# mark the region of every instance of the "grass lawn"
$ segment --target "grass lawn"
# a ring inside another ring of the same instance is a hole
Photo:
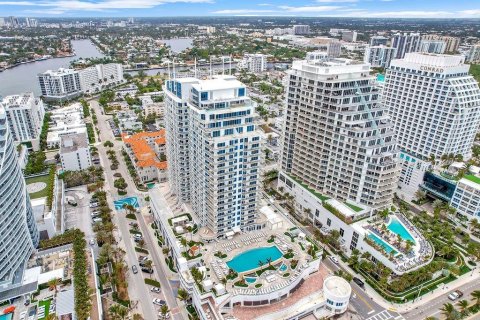
[[[38,182],[43,182],[47,184],[47,186],[43,189],[37,192],[29,194],[31,199],[35,199],[45,197],[47,197],[48,193],[49,176],[47,173],[46,175],[29,178],[25,179],[27,185]]]
[[[478,184],[480,184],[480,178],[473,175],[465,175],[464,178]]]
[[[344,204],[356,212],[359,212],[363,210],[363,209],[352,204],[345,202]]]
[[[49,308],[51,303],[51,300],[41,300],[43,301],[39,301],[38,305],[39,307],[43,305],[45,306],[45,308],[44,317],[40,318],[39,316],[38,320],[44,319],[48,316],[49,312]]]

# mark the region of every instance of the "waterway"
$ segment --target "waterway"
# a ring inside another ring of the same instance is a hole
[[[90,40],[72,40],[71,43],[76,55],[71,57],[59,58],[54,58],[20,65],[16,67],[0,72],[0,96],[5,96],[29,91],[33,91],[36,96],[40,96],[40,90],[37,78],[37,74],[50,70],[54,70],[63,67],[69,67],[71,61],[83,58],[98,58],[104,56]]]

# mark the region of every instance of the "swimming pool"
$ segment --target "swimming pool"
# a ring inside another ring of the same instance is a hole
[[[9,320],[13,319],[13,313],[7,313],[9,314],[4,314],[0,315],[0,320]]]
[[[251,284],[256,282],[257,278],[255,277],[245,277],[245,281]]]
[[[387,227],[390,231],[396,234],[400,235],[400,237],[406,241],[409,240],[413,242],[415,245],[415,241],[413,237],[410,233],[396,217],[391,217],[390,221]]]
[[[139,205],[137,197],[128,197],[123,199],[117,200],[114,201],[114,206],[116,210],[120,210],[123,209],[123,205],[126,204],[131,205],[135,208],[139,208]]]
[[[394,252],[392,253],[395,254],[398,252],[396,250],[382,239],[372,233],[370,233],[368,237],[373,240],[376,244],[380,245],[387,253],[388,254],[390,254],[390,252]]]
[[[269,247],[264,247],[252,249],[244,252],[236,256],[231,260],[227,262],[228,267],[239,273],[255,269],[260,267],[260,260],[264,265],[268,265],[267,259],[271,258],[271,263],[277,260],[283,256],[282,252],[275,246]]]
[[[282,264],[279,269],[279,270],[283,272],[284,271],[286,271],[288,267],[284,264]]]

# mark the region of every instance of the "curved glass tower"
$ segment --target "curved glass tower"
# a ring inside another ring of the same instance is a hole
[[[22,277],[26,262],[37,246],[39,242],[39,235],[29,197],[27,192],[24,178],[17,160],[16,153],[11,134],[8,127],[6,120],[5,110],[0,106],[0,292],[15,286],[21,284]]]

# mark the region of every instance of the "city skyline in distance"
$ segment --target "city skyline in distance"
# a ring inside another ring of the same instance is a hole
[[[253,0],[242,3],[232,0],[137,0],[133,1],[123,0],[95,0],[91,1],[83,0],[68,1],[54,0],[35,0],[13,1],[0,1],[0,10],[3,16],[40,17],[124,17],[128,16],[139,17],[184,16],[285,16],[312,17],[349,17],[382,18],[480,18],[480,3],[475,0],[460,0],[455,2],[444,0],[405,1],[397,0],[304,0],[294,1],[272,0]]]

